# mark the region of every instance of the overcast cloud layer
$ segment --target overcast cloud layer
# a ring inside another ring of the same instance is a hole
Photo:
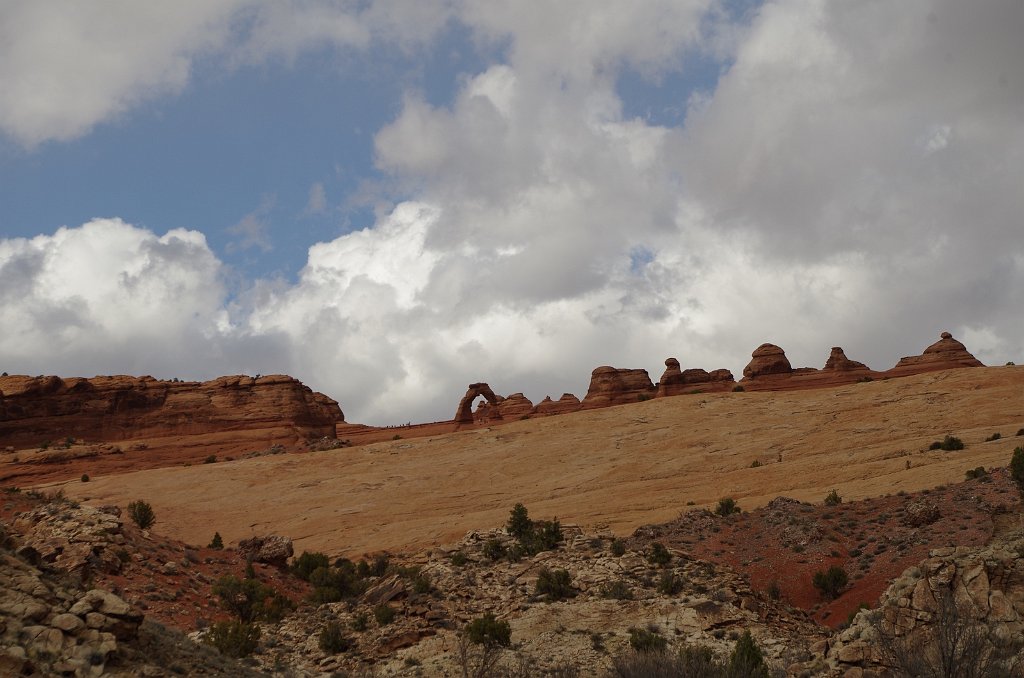
[[[647,368],[656,380],[668,355],[691,367],[740,369],[763,340],[780,344],[795,364],[821,367],[834,344],[878,370],[922,349],[948,328],[987,364],[1024,359],[1024,5],[1017,0],[921,0],[863,3],[817,0],[776,0],[737,17],[712,0],[506,2],[256,3],[202,1],[116,7],[54,2],[0,4],[0,130],[27,149],[88,134],[145,102],[159,102],[186,89],[197,60],[215,55],[224,70],[270,59],[294,60],[304,49],[332,47],[357,55],[375,43],[415,52],[453,20],[503,56],[479,72],[465,73],[452,105],[437,106],[410,90],[397,116],[375,131],[376,164],[405,198],[381,211],[375,226],[310,246],[307,265],[293,284],[267,277],[229,295],[230,272],[196,229],[157,234],[110,217],[71,227],[41,223],[35,239],[0,239],[0,366],[11,373],[151,373],[162,377],[206,378],[225,373],[290,373],[340,401],[349,421],[376,423],[449,418],[467,382],[487,380],[498,393],[525,391],[534,401],[569,390],[583,396],[591,369],[601,364]],[[627,115],[616,85],[626,72],[657,82],[701,60],[720,63],[720,78],[704,91],[679,92],[682,124],[670,127]],[[323,210],[323,186],[311,188],[309,210]]]

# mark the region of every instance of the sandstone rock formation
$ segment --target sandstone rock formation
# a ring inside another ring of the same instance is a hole
[[[698,368],[681,370],[679,361],[675,358],[669,358],[665,360],[666,369],[657,385],[657,397],[664,397],[684,394],[697,390],[705,392],[731,390],[735,385],[735,381],[731,372],[726,369],[718,369],[711,372]]]
[[[656,396],[656,389],[645,369],[621,369],[608,366],[602,366],[593,370],[587,394],[582,402],[583,409],[587,409],[636,402]]]
[[[790,374],[793,369],[783,349],[773,344],[764,343],[752,352],[752,359],[743,370],[744,379],[753,379],[769,375]]]
[[[487,383],[476,383],[470,384],[466,393],[461,400],[458,406],[454,420],[458,424],[474,423],[473,403],[479,397],[483,396],[490,405],[496,405],[499,401]],[[497,416],[492,418],[500,418],[500,412]]]
[[[961,367],[979,367],[984,365],[971,354],[962,343],[953,338],[949,332],[942,332],[939,341],[927,347],[921,355],[905,357],[899,360],[897,364],[885,374],[892,376],[901,376],[936,370],[940,370]]]
[[[344,418],[337,402],[284,374],[260,377],[227,376],[201,383],[157,380],[151,377],[103,376],[89,379],[75,378],[12,376],[0,377],[3,406],[0,410],[0,442],[11,445],[34,445],[67,437],[97,441],[112,441],[146,437],[207,434],[216,432],[288,427],[305,436],[335,436],[335,424]]]
[[[550,396],[546,396],[543,400],[534,407],[534,413],[544,415],[552,415],[578,411],[582,406],[581,402],[574,394],[568,393],[564,393],[558,401],[554,401]]]
[[[830,355],[823,369],[825,371],[840,371],[845,372],[859,370],[870,370],[864,363],[848,359],[841,347],[832,347]]]

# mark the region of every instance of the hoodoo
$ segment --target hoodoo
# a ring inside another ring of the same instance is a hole
[[[905,357],[899,360],[895,367],[888,371],[889,376],[901,376],[929,371],[939,370],[962,367],[979,367],[984,365],[971,354],[961,342],[957,340],[948,332],[942,332],[939,341],[927,347],[921,355]]]

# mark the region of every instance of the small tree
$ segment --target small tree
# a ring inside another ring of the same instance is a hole
[[[525,506],[521,503],[516,503],[510,513],[510,517],[505,528],[511,536],[521,540],[533,529],[533,522],[528,516],[528,512]]]
[[[636,652],[640,653],[663,652],[667,645],[667,640],[659,634],[649,630],[634,627],[629,629],[630,638],[629,641],[630,645]]]
[[[129,516],[136,525],[142,529],[147,529],[155,523],[155,513],[150,504],[140,499],[129,503],[127,508]]]
[[[730,657],[728,668],[728,675],[746,678],[768,678],[768,668],[764,660],[763,654],[753,638],[749,630],[745,630],[739,638]]]
[[[836,489],[832,489],[826,496],[823,503],[827,506],[836,506],[842,503],[842,498],[839,494]]]
[[[1024,447],[1019,446],[1014,449],[1010,464],[1011,478],[1024,488]]]
[[[319,646],[325,653],[333,655],[346,651],[352,647],[352,640],[344,634],[341,624],[336,621],[329,621],[321,631],[319,635]]]
[[[213,537],[207,547],[213,549],[218,549],[218,550],[223,548],[223,541],[221,535],[216,531]]]

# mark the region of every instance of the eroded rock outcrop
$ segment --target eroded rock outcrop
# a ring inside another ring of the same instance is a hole
[[[497,405],[498,399],[493,392],[487,383],[480,382],[471,384],[467,387],[467,392],[459,402],[454,420],[457,424],[474,423],[473,403],[479,397],[484,397],[489,404],[493,405]],[[497,417],[493,418],[500,418],[500,411]]]
[[[555,402],[550,396],[546,396],[543,400],[534,407],[534,413],[544,415],[552,415],[578,411],[582,406],[580,401],[573,393],[565,393]]]
[[[227,376],[201,383],[157,380],[151,377],[111,376],[76,378],[12,376],[0,377],[3,407],[0,411],[0,442],[11,445],[33,445],[69,437],[94,441],[111,441],[175,435],[193,435],[232,431],[288,427],[305,436],[335,436],[335,425],[345,418],[337,402],[285,374],[257,377]]]
[[[789,375],[793,369],[783,349],[773,344],[763,343],[751,353],[752,359],[745,367],[743,371],[744,378],[753,379],[770,375]]]
[[[279,567],[283,567],[287,564],[287,560],[294,555],[293,541],[288,537],[273,535],[267,536],[258,536],[243,540],[238,543],[237,550],[243,557],[247,561],[267,564]]]
[[[872,670],[892,661],[885,651],[886,645],[904,655],[928,656],[928,648],[936,643],[935,635],[939,626],[948,631],[959,627],[961,637],[981,631],[980,637],[992,648],[1018,642],[1024,632],[1024,563],[1019,554],[1024,551],[1024,540],[980,547],[950,547],[933,550],[928,558],[918,566],[909,569],[885,591],[876,609],[861,611],[849,627],[832,642],[827,658],[839,671],[854,666]]]
[[[593,370],[587,395],[582,402],[583,409],[587,409],[641,401],[656,396],[656,389],[645,369],[623,369],[606,366],[602,366]]]
[[[680,395],[698,390],[704,392],[731,390],[735,385],[735,381],[731,372],[726,369],[718,369],[710,372],[699,368],[681,369],[678,359],[674,358],[669,358],[665,360],[666,369],[657,385],[657,397]]]
[[[953,338],[949,332],[943,332],[937,342],[927,347],[921,355],[905,357],[899,360],[897,364],[885,374],[892,376],[902,376],[930,371],[962,367],[979,367],[984,365],[971,354],[961,342]]]
[[[871,370],[865,364],[857,361],[850,360],[845,354],[844,350],[840,347],[832,347],[830,355],[825,364],[823,371],[834,371],[845,372],[861,370]]]

